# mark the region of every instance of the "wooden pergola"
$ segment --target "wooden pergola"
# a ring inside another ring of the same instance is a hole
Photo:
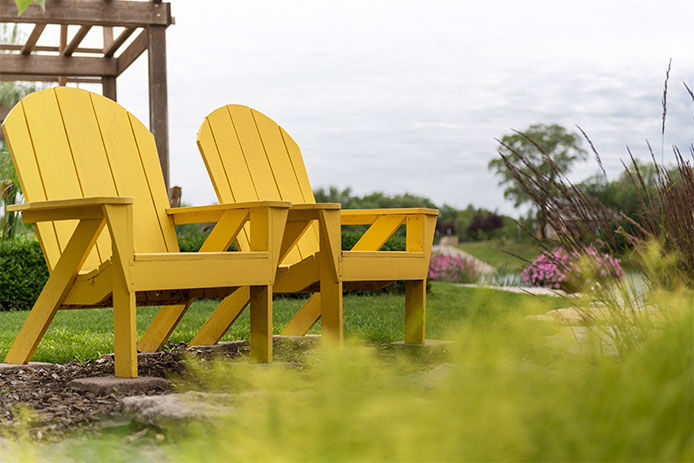
[[[13,0],[0,0],[0,23],[33,23],[33,28],[24,44],[0,44],[0,81],[32,81],[55,82],[65,86],[68,82],[97,83],[102,84],[102,94],[116,101],[117,97],[116,80],[143,52],[148,51],[148,67],[150,128],[155,138],[165,182],[169,186],[168,116],[165,31],[173,22],[170,4],[160,0],[146,1],[118,0],[45,0],[45,10],[33,3],[20,17]],[[37,42],[47,26],[52,24],[61,26],[59,43],[51,46],[38,46]],[[103,46],[99,48],[81,47],[81,42],[94,27],[101,27],[103,31]],[[79,27],[72,37],[68,37],[68,28],[71,24]],[[136,38],[125,48],[124,45],[132,35]],[[115,37],[114,28],[123,28]]]

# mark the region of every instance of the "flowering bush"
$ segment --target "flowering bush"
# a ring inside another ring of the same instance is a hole
[[[430,260],[428,276],[431,280],[449,281],[463,283],[473,283],[477,281],[479,276],[473,262],[467,259],[457,256],[438,254],[433,254]]]
[[[596,279],[620,279],[625,275],[618,260],[608,254],[601,253],[592,245],[587,247],[580,253],[575,251],[570,254],[560,246],[548,253],[544,253],[538,257],[522,271],[521,275],[524,282],[533,286],[542,286],[557,289],[562,289],[568,292],[575,292]]]

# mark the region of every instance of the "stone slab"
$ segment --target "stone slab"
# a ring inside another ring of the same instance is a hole
[[[0,373],[4,372],[8,372],[21,370],[32,369],[48,368],[52,368],[57,366],[57,364],[50,363],[44,362],[30,362],[26,364],[18,364],[0,363]]]
[[[407,344],[403,341],[399,341],[390,343],[390,345],[397,346],[409,347],[418,348],[431,348],[448,347],[452,345],[452,341],[444,340],[440,340],[426,339],[424,344]]]
[[[230,395],[221,393],[206,393],[194,391],[190,391],[180,394],[168,394],[148,396],[130,396],[122,399],[123,413],[135,415],[141,420],[151,423],[155,423],[163,421],[184,420],[192,418],[215,418],[229,413]]]
[[[165,391],[169,389],[169,384],[166,379],[158,377],[149,377],[123,378],[112,376],[104,377],[91,377],[75,379],[70,382],[68,386],[75,390],[90,392],[97,394],[107,394],[116,393],[123,394],[142,393],[161,391]]]

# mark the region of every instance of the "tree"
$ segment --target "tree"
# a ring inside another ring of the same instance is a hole
[[[504,190],[504,198],[513,201],[515,208],[528,203],[536,210],[536,224],[538,228],[539,235],[544,238],[545,228],[545,209],[542,202],[528,195],[521,184],[509,169],[506,162],[512,163],[515,171],[532,178],[542,177],[551,182],[568,173],[576,161],[586,159],[587,153],[581,146],[582,141],[579,135],[568,131],[560,125],[533,124],[523,132],[504,135],[499,141],[498,153],[507,159],[499,158],[489,161],[488,168],[500,178],[499,186],[507,186]]]

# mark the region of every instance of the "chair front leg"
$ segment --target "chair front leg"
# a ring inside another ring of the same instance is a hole
[[[131,265],[134,259],[133,218],[132,204],[115,206],[109,205],[104,206],[106,218],[112,241],[113,289],[114,346],[115,373],[116,377],[133,378],[138,376],[137,359],[136,304],[131,275]]]
[[[338,345],[343,345],[343,285],[341,277],[341,233],[340,210],[321,210],[319,223],[320,233],[320,292],[321,326],[325,341],[334,343]]]
[[[404,340],[406,344],[425,344],[426,304],[426,280],[405,281],[406,290],[405,299],[405,338]]]
[[[267,286],[254,286],[250,287],[250,354],[252,362],[263,363],[271,363],[273,350],[272,339],[272,285]]]

